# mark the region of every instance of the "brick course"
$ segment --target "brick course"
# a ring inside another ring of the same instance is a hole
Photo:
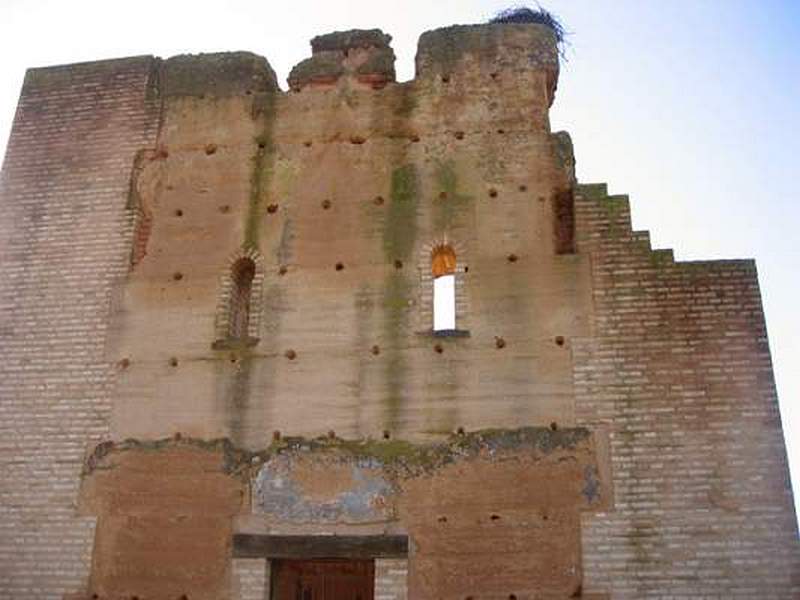
[[[132,158],[138,149],[153,144],[157,126],[158,104],[147,94],[153,58],[143,57],[28,71],[0,179],[0,351],[0,440],[0,596],[7,598],[57,598],[85,587],[91,557],[94,519],[77,515],[76,503],[81,470],[88,443],[107,437],[113,368],[104,354],[111,289],[127,270],[131,239],[131,216],[126,208]]]
[[[668,250],[651,250],[647,233],[632,231],[628,198],[608,195],[604,185],[581,185],[576,200],[579,251],[592,254],[594,313],[593,337],[574,342],[576,413],[579,425],[609,427],[616,510],[584,518],[583,539],[586,591],[610,591],[613,598],[796,598],[800,592],[800,559],[789,476],[755,265],[749,260],[676,263]]]

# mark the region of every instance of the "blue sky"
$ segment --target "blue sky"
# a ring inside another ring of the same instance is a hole
[[[794,482],[800,482],[800,371],[800,321],[794,312],[800,296],[800,252],[795,236],[800,225],[800,186],[794,179],[800,154],[800,1],[692,0],[550,0],[542,4],[561,18],[572,35],[552,115],[553,130],[568,129],[575,144],[579,179],[583,182],[608,182],[611,192],[630,194],[635,229],[650,229],[654,247],[672,247],[678,260],[756,257]],[[482,21],[514,2],[465,0],[388,2],[360,1],[268,3],[262,0],[122,1],[110,0],[1,0],[0,15],[0,146],[4,147],[25,68],[140,54],[172,55],[177,53],[243,49],[267,56],[283,83],[290,68],[311,53],[307,41],[316,34],[357,27],[379,27],[393,35],[400,79],[411,79],[417,37],[425,30],[444,25]]]

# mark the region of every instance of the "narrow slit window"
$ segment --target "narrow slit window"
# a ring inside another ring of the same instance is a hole
[[[229,324],[229,337],[237,339],[247,338],[250,318],[250,303],[253,279],[255,274],[255,263],[249,258],[241,258],[234,263],[231,274],[232,282],[230,301]]]
[[[456,330],[455,282],[456,256],[451,246],[443,245],[433,250],[432,257],[432,274],[434,279],[433,300],[433,327],[434,331]]]

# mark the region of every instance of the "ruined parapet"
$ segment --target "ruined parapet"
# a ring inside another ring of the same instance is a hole
[[[496,123],[504,121],[508,123],[532,123],[534,129],[549,129],[547,112],[554,99],[559,69],[558,36],[549,26],[538,24],[492,24],[452,26],[424,32],[420,38],[416,58],[416,83],[432,97],[456,100],[473,113],[470,121],[476,124]]]
[[[188,54],[171,57],[163,62],[161,80],[162,92],[165,97],[186,96],[201,96],[222,97],[275,91],[279,89],[274,71],[265,58],[250,52],[223,52],[194,55]]]
[[[458,25],[427,31],[420,37],[416,62],[416,77],[424,79],[434,77],[452,78],[476,68],[482,73],[488,75],[523,75],[530,71],[542,71],[547,77],[548,105],[552,104],[557,83],[559,68],[557,35],[549,26],[538,24],[516,24],[494,23],[477,25]]]
[[[570,134],[566,131],[561,131],[551,134],[551,140],[553,151],[558,167],[562,169],[571,184],[577,183],[575,168],[575,159],[574,148]]]
[[[344,76],[352,78],[358,82],[376,88],[380,88],[396,80],[394,67],[395,55],[389,44],[391,37],[378,29],[369,30],[352,30],[327,34],[311,39],[312,57],[301,62],[292,69],[288,79],[289,86],[294,91],[299,91],[309,85],[334,85]]]

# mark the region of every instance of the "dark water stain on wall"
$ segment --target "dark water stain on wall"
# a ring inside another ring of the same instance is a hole
[[[412,285],[404,271],[395,270],[389,272],[385,278],[383,296],[383,338],[386,344],[384,379],[385,392],[384,427],[394,430],[398,424],[405,393],[408,366],[402,343],[410,329],[409,301],[411,297]],[[412,164],[406,164],[392,171],[390,203],[384,224],[383,239],[383,250],[387,262],[398,260],[408,262],[416,243],[417,225],[417,213],[419,186],[417,168]]]

